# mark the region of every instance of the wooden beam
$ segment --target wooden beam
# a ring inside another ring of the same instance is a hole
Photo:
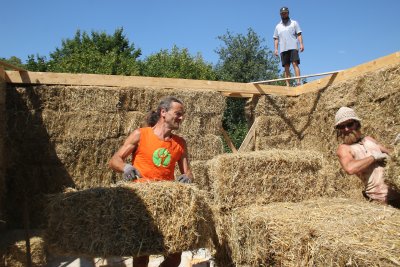
[[[237,149],[236,148],[232,142],[229,136],[226,131],[225,131],[223,127],[220,128],[220,129],[225,140],[227,144],[232,151],[233,153],[237,153]]]
[[[243,152],[250,151],[248,148],[251,143],[254,142],[255,142],[256,134],[256,129],[258,121],[258,118],[256,118],[253,123],[246,136],[238,150],[238,152]]]
[[[334,71],[321,73],[306,75],[300,76],[296,76],[287,78],[283,78],[268,80],[263,81],[251,82],[253,84],[261,84],[273,82],[282,81],[297,79],[304,78],[312,77],[323,76],[331,74],[334,74],[339,72],[342,70],[337,70],[339,71]]]
[[[317,80],[308,83],[294,88],[296,93],[300,95],[301,94],[318,91],[326,87],[364,74],[368,72],[375,71],[384,68],[386,68],[392,65],[396,65],[400,64],[400,51],[363,64],[347,69],[327,77]]]
[[[220,92],[227,95],[232,95],[236,97],[248,96],[264,94],[279,95],[295,95],[295,91],[284,86],[261,85],[255,84],[215,81],[166,78],[162,78],[135,76],[107,75],[89,74],[49,73],[51,72],[28,72],[6,71],[6,82],[13,84],[61,85],[90,86],[101,86],[124,87],[151,88],[161,89],[162,88],[173,88],[193,90],[212,90]]]

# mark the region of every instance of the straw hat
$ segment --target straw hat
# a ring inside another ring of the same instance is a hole
[[[354,110],[348,107],[341,107],[337,112],[335,116],[335,126],[336,126],[345,121],[350,120],[355,120],[360,122],[361,120],[357,115]]]

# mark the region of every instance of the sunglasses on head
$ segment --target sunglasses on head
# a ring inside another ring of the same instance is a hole
[[[356,124],[356,121],[352,121],[350,122],[349,122],[345,124],[338,125],[337,124],[336,129],[342,130],[346,128],[351,129],[349,128],[353,128]]]

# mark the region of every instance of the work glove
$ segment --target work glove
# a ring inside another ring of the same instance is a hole
[[[141,177],[141,175],[139,171],[133,166],[129,164],[125,164],[123,172],[123,179],[126,181],[131,181]]]
[[[386,161],[389,157],[389,155],[385,153],[383,153],[380,151],[374,151],[370,154],[374,157],[375,161],[386,162]]]
[[[177,182],[186,183],[190,183],[192,182],[190,178],[185,174],[183,174],[179,176],[177,180],[179,181]]]

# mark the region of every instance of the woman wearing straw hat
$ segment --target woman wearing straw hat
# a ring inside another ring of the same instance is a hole
[[[338,146],[337,153],[340,163],[344,171],[350,175],[355,174],[364,182],[365,186],[363,194],[367,199],[377,201],[383,203],[399,206],[400,202],[399,193],[395,191],[384,182],[384,167],[389,156],[389,150],[370,136],[363,136],[361,132],[361,120],[357,115],[354,110],[348,107],[341,107],[337,112],[335,116],[335,127],[338,140],[340,139],[343,143]]]

